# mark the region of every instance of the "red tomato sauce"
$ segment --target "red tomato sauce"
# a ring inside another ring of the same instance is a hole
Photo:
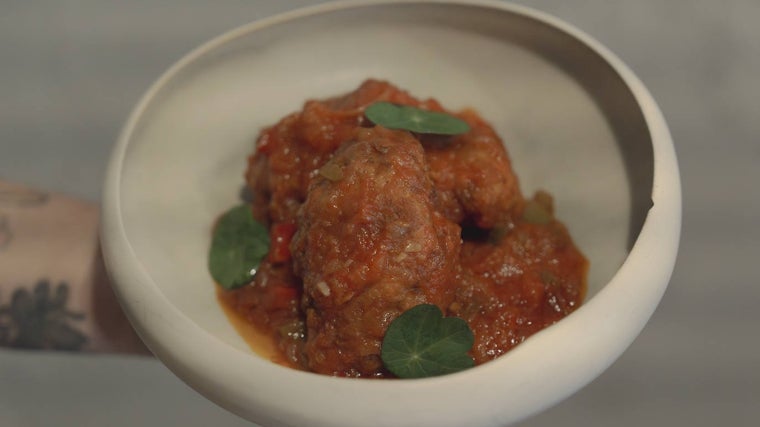
[[[364,117],[364,108],[379,100],[437,111],[446,111],[436,100],[420,100],[384,81],[368,80],[352,93],[326,100],[306,102],[302,111],[289,115],[260,134],[246,174],[255,218],[269,226],[271,249],[249,286],[218,293],[221,302],[239,325],[248,325],[272,341],[271,359],[286,365],[329,375],[359,377],[391,377],[380,361],[380,343],[388,324],[406,310],[421,303],[437,304],[448,316],[457,316],[467,321],[476,338],[471,354],[477,365],[492,360],[575,310],[583,302],[588,264],[562,223],[554,217],[551,197],[542,191],[527,199],[522,194],[504,144],[489,124],[471,110],[451,114],[467,122],[472,129],[464,135],[449,136],[422,135],[375,126]]]

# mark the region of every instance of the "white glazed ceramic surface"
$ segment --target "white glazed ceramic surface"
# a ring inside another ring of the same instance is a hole
[[[544,14],[499,2],[342,2],[294,12],[239,28],[199,48],[170,69],[146,94],[125,126],[109,166],[103,206],[103,249],[118,297],[137,331],[155,354],[184,381],[221,406],[262,425],[313,426],[493,426],[509,424],[556,403],[593,379],[619,356],[643,327],[665,290],[675,259],[680,227],[680,191],[677,165],[668,130],[654,101],[633,74],[606,49],[576,29]],[[419,97],[435,97],[449,108],[476,107],[503,137],[526,194],[542,187],[555,195],[558,213],[590,260],[589,297],[582,308],[495,361],[458,374],[422,380],[362,380],[334,378],[283,368],[251,352],[221,312],[205,262],[214,218],[237,202],[248,155],[259,129],[300,108],[305,100],[348,92],[368,77],[387,79]]]

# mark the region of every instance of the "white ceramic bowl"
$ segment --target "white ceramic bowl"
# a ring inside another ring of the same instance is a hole
[[[181,379],[221,406],[264,426],[499,426],[514,422],[558,402],[592,380],[614,361],[635,338],[661,298],[674,265],[680,229],[680,184],[672,141],[658,106],[634,74],[601,44],[556,18],[522,7],[491,1],[382,1],[327,4],[274,17],[233,30],[195,50],[165,73],[149,90],[130,117],[113,152],[104,193],[102,245],[115,290],[134,327],[152,351]],[[571,316],[537,334],[498,360],[457,374],[422,380],[360,380],[327,377],[280,367],[253,353],[230,325],[218,305],[206,264],[211,226],[218,214],[236,202],[254,137],[262,127],[301,107],[304,100],[349,92],[368,76],[387,79],[421,97],[434,96],[451,109],[474,105],[503,136],[526,194],[543,187],[555,195],[558,212],[591,262],[587,302]]]

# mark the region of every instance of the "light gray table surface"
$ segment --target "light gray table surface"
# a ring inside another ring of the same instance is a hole
[[[683,180],[684,212],[681,249],[670,287],[651,321],[631,347],[608,371],[580,392],[555,407],[524,422],[521,426],[760,426],[760,249],[760,166],[760,0],[597,1],[537,0],[521,2],[568,20],[611,48],[639,75],[658,101],[673,132]],[[199,43],[237,25],[315,1],[195,0],[111,2],[88,0],[0,0],[0,178],[98,200],[107,158],[118,131],[133,105],[152,81],[172,63]],[[0,426],[243,426],[249,424],[209,402],[183,384],[156,360],[130,357],[30,353],[0,350]]]

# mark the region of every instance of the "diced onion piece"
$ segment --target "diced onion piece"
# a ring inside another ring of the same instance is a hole
[[[316,284],[316,288],[325,296],[330,296],[331,291],[329,287],[326,282],[322,281],[321,281]]]
[[[319,170],[319,174],[326,179],[333,181],[340,181],[343,177],[343,172],[341,167],[337,164],[333,162],[328,162]]]

